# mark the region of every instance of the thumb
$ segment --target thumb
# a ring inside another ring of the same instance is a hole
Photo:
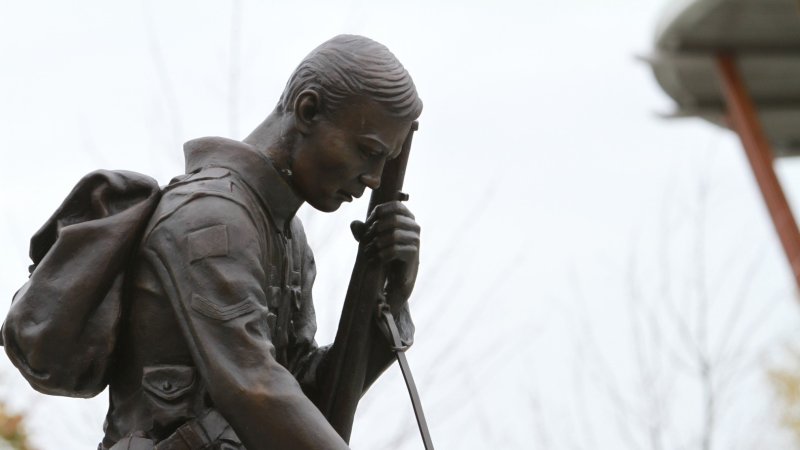
[[[350,222],[350,228],[353,235],[356,241],[360,242],[361,239],[366,231],[366,224],[358,220]]]

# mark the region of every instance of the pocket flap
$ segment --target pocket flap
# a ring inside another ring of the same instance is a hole
[[[159,366],[150,366],[143,369],[142,387],[147,391],[164,400],[174,400],[180,398],[194,387],[195,381],[195,369],[189,366],[169,365],[161,365]]]

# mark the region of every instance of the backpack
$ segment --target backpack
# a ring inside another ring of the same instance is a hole
[[[3,345],[10,359],[34,389],[46,394],[88,398],[100,393],[107,384],[107,373],[112,361],[122,310],[123,280],[131,256],[160,198],[160,188],[154,179],[134,172],[98,170],[89,174],[79,181],[57,210],[31,239],[30,256],[33,262],[29,279],[15,295],[1,332]]]

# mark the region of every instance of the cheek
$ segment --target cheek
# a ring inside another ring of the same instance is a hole
[[[332,139],[327,145],[325,150],[319,153],[320,157],[318,166],[319,172],[317,175],[320,179],[332,184],[338,184],[350,181],[352,179],[356,178],[362,169],[362,164],[361,157],[357,154],[341,139]]]

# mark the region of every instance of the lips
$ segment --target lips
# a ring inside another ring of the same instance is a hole
[[[364,191],[362,190],[352,192],[344,190],[339,190],[338,192],[337,190],[337,195],[343,197],[345,201],[350,202],[355,198],[360,198],[363,194]]]
[[[336,194],[344,200],[342,201],[351,202],[352,202],[354,195],[349,193],[345,191],[339,190]]]

